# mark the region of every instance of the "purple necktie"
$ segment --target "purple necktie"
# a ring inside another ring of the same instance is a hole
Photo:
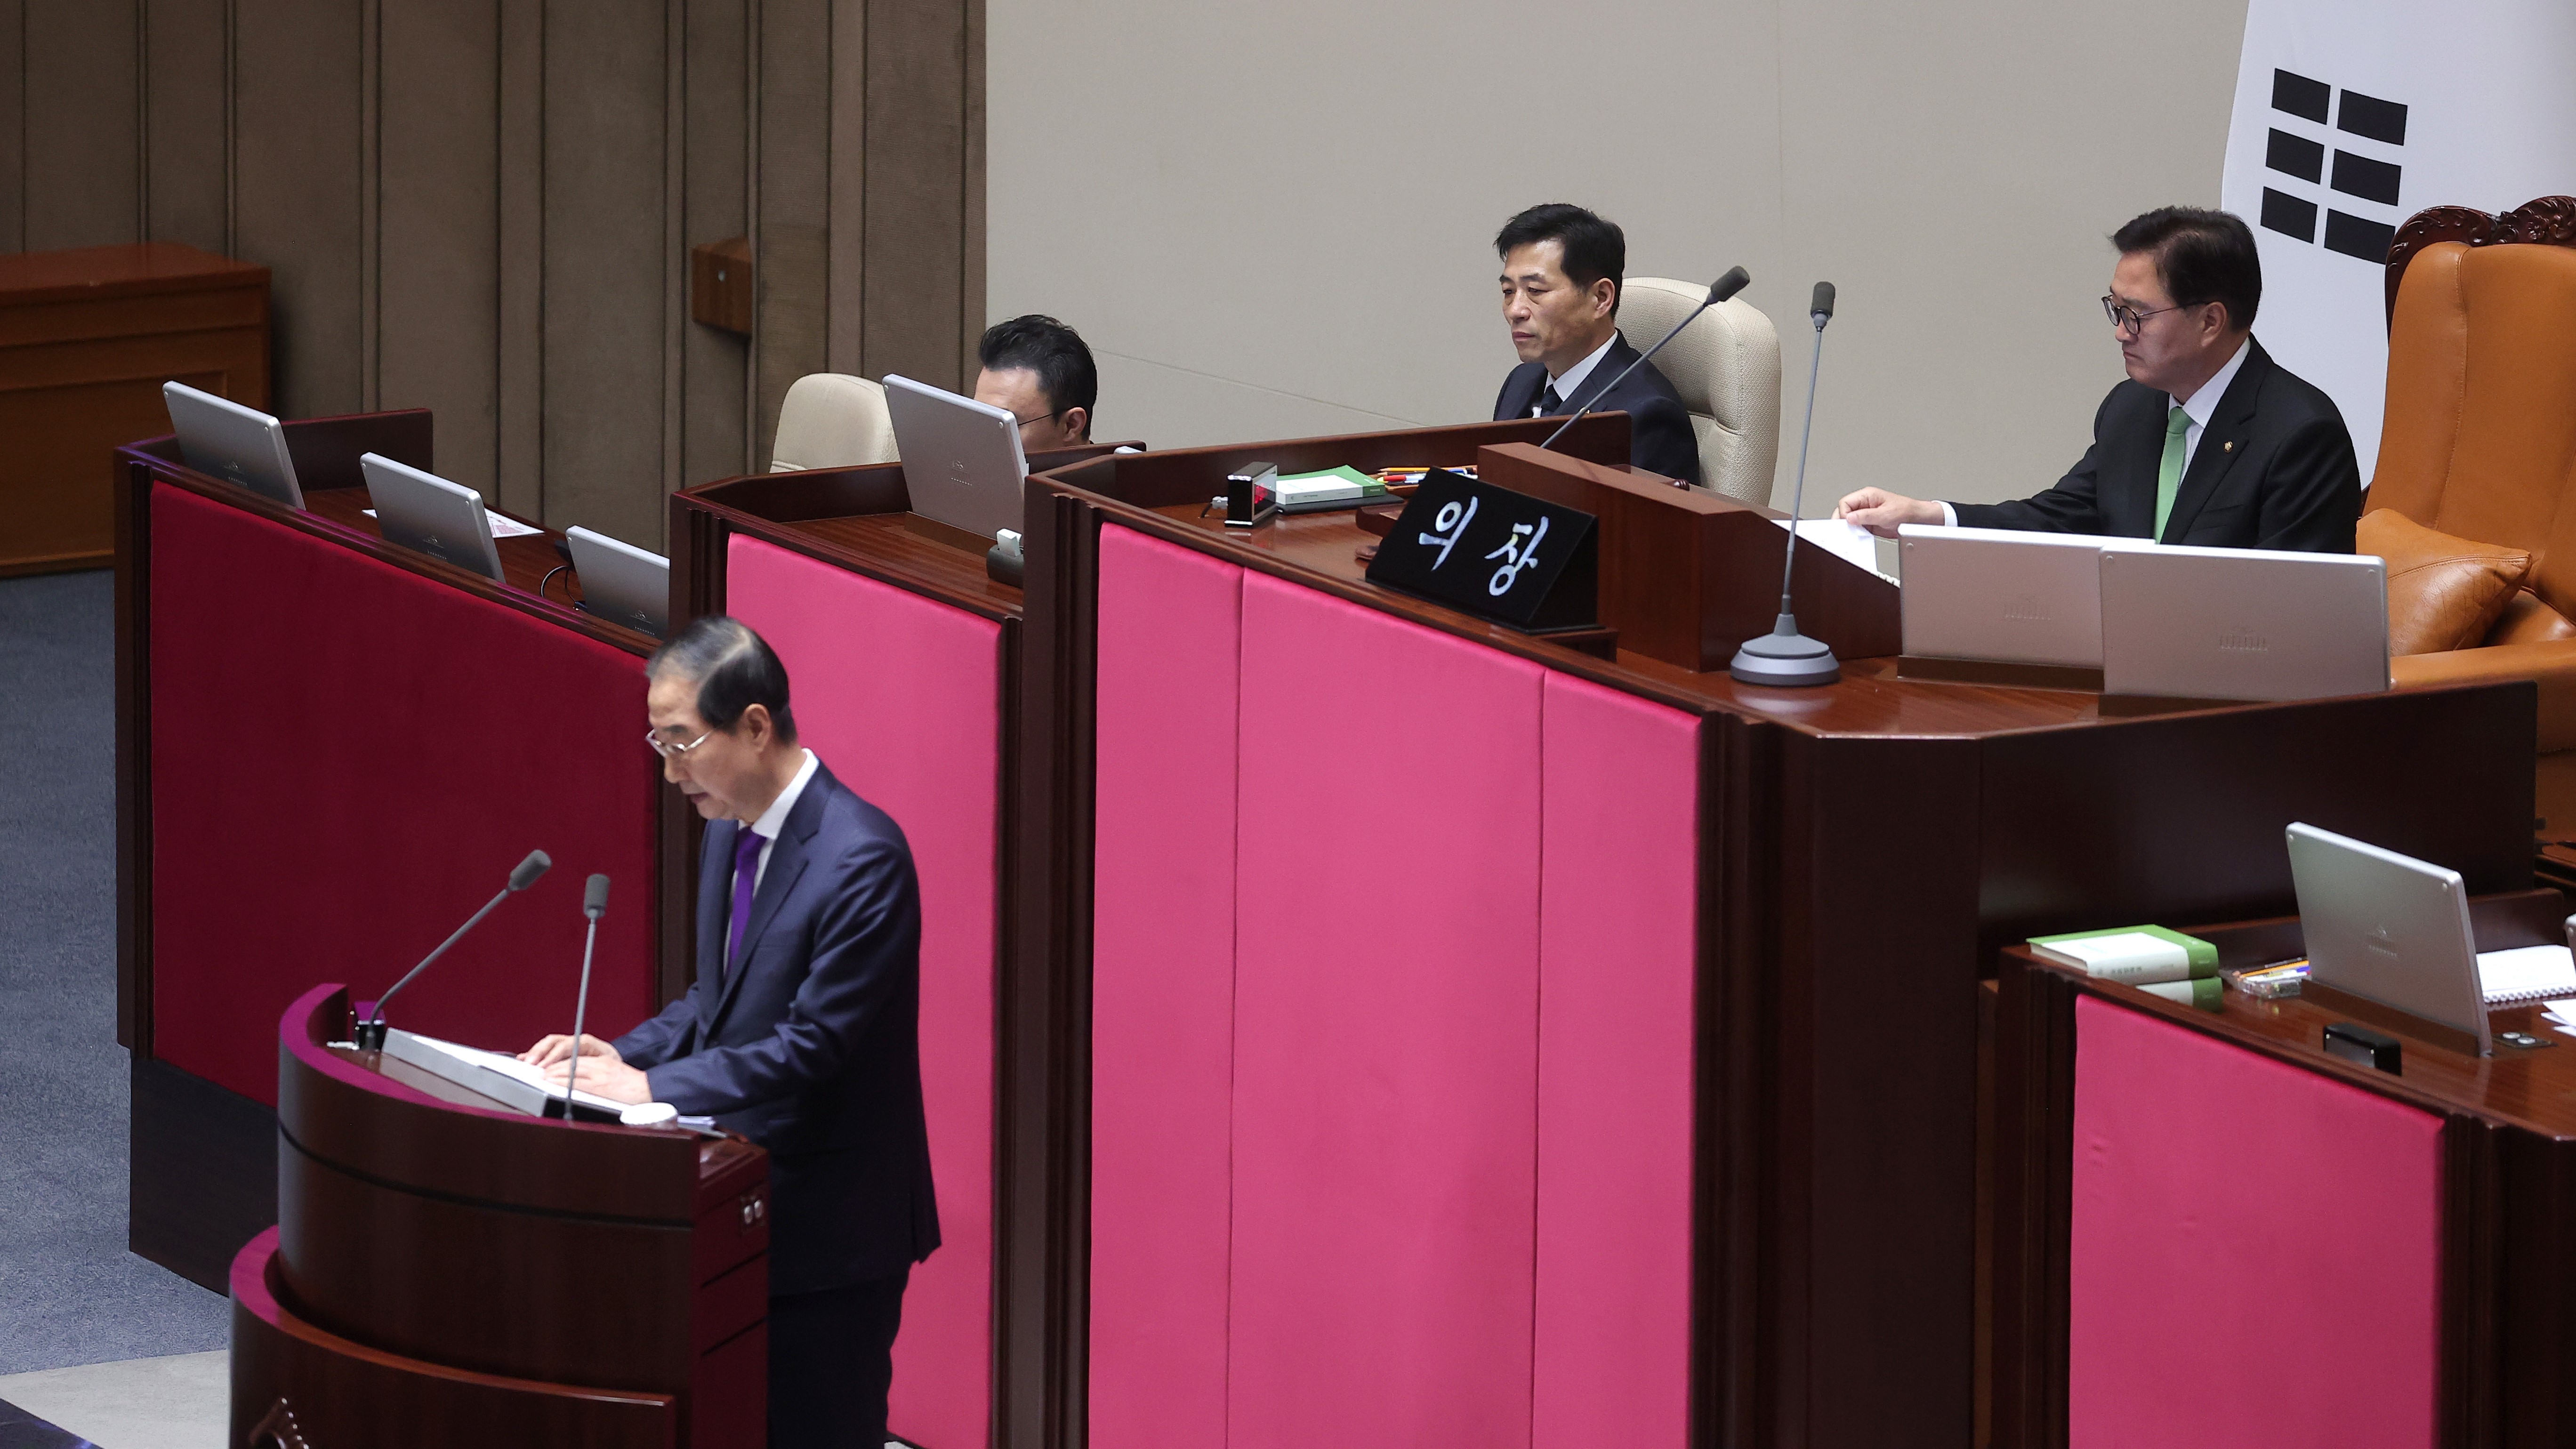
[[[743,942],[743,934],[754,898],[760,851],[765,842],[749,825],[739,826],[734,859],[734,880],[731,921],[726,959],[727,966],[738,961]]]

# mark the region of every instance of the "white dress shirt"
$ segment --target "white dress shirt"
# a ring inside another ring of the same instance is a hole
[[[1549,386],[1554,388],[1561,400],[1570,400],[1575,391],[1618,341],[1621,334],[1614,328],[1611,338],[1590,354],[1571,366],[1563,374],[1549,378]],[[1535,417],[1544,415],[1543,394],[1541,401],[1533,403],[1530,416]]]
[[[2169,397],[2169,407],[2182,407],[2189,421],[2185,436],[2184,472],[2187,474],[2201,437],[2217,406],[2239,371],[2250,349],[2250,336],[2222,367],[2188,399]],[[1943,522],[1949,526],[1957,526],[1957,514],[1951,503],[1942,500]]]
[[[766,810],[749,827],[763,842],[755,865],[754,888],[756,893],[775,845],[775,841],[793,807],[819,766],[818,757],[809,749],[803,750],[803,760],[796,774]],[[738,885],[738,875],[729,882],[729,889]]]

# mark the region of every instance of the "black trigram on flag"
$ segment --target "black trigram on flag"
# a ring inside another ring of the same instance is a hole
[[[2329,153],[2330,134],[2320,137],[2303,134],[2299,121],[2335,131],[2392,147],[2404,146],[2408,106],[2344,89],[2339,94],[2325,82],[2276,68],[2272,95],[2273,125],[2269,132],[2265,166],[2272,176],[2325,185],[2342,196],[2394,209],[2399,202],[2401,167],[2395,163],[2336,147]],[[2326,248],[2375,264],[2385,264],[2395,228],[2393,223],[2369,219],[2329,205],[2325,210],[2322,243]],[[2260,222],[2264,228],[2310,243],[2319,242],[2319,200],[2268,185],[2263,189]]]

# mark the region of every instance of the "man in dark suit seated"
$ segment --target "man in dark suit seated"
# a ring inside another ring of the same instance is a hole
[[[1630,416],[1632,464],[1690,485],[1700,482],[1698,446],[1690,418],[1673,387],[1651,362],[1627,372],[1640,355],[1617,330],[1615,321],[1626,262],[1622,229],[1584,208],[1561,203],[1535,206],[1513,217],[1498,234],[1503,310],[1520,363],[1502,386],[1494,411],[1494,420],[1569,414],[1591,403],[1595,412],[1626,411]]]
[[[1024,453],[1075,447],[1088,442],[1098,387],[1094,356],[1076,331],[1051,316],[1029,314],[991,325],[980,337],[978,351],[980,367],[972,397],[1011,412],[1019,423]]]
[[[745,624],[717,615],[684,626],[647,663],[649,739],[674,781],[707,820],[697,896],[697,976],[690,991],[613,1044],[583,1037],[578,1087],[621,1102],[659,1101],[739,1131],[771,1152],[769,1432],[773,1445],[882,1447],[891,1361],[909,1270],[940,1243],[918,1063],[920,897],[907,841],[895,822],[841,784],[796,738],[785,670],[772,650]],[[524,1053],[560,1084],[570,1069],[570,1039],[556,1034]]]
[[[2050,489],[2030,499],[1987,505],[1920,500],[1868,487],[1842,498],[1835,514],[1889,537],[1907,523],[2146,537],[2170,544],[2351,554],[2362,498],[2355,449],[2338,409],[2326,394],[2277,365],[2250,335],[2262,286],[2256,243],[2242,219],[2219,211],[2169,206],[2135,218],[2111,238],[2120,253],[2105,306],[2130,377],[2113,388],[2096,413],[2093,444],[2075,468]]]

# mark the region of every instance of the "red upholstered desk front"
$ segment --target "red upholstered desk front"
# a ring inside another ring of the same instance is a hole
[[[601,1035],[621,1033],[655,1008],[655,763],[642,744],[642,662],[634,655],[342,545],[160,481],[150,492],[151,1051],[156,1058],[266,1105],[275,1105],[277,1015],[317,979],[343,976],[368,998],[391,984],[494,893],[529,849],[548,850],[556,868],[522,896],[511,899],[402,996],[392,1017],[403,1027],[489,1046],[520,1046],[571,1021],[582,953],[581,880],[598,871],[618,887],[600,931],[589,1018]]]

